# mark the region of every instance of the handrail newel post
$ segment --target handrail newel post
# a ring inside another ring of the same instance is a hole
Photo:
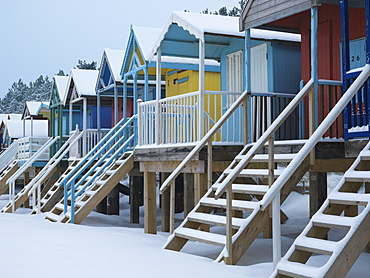
[[[172,234],[174,233],[175,211],[175,182],[172,182],[170,188],[170,234]]]
[[[225,263],[230,265],[233,264],[232,247],[232,237],[233,233],[232,226],[232,203],[233,195],[232,190],[232,186],[231,184],[227,187],[226,194],[226,214],[227,220],[226,218],[227,223],[226,232],[226,243],[227,257],[225,257]]]
[[[207,156],[207,188],[209,189],[212,185],[212,176],[213,158],[212,141],[212,136],[208,142],[207,151],[208,155]]]

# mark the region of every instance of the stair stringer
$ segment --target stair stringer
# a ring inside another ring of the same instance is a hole
[[[85,190],[76,200],[75,206],[76,206],[74,224],[80,224],[91,212],[111,191],[124,177],[134,166],[134,156],[132,152],[129,157],[125,158],[126,154],[125,154],[119,159],[114,162],[104,171],[100,177],[87,188]],[[66,214],[63,213],[59,215],[58,222],[68,223],[71,221],[70,216],[70,211]],[[51,211],[52,212],[59,209],[58,207],[64,206],[64,199],[61,199],[55,206]],[[110,174],[106,173],[117,165],[116,163],[121,160],[125,160],[115,170],[114,168],[114,173]],[[86,192],[93,191],[97,186],[96,193],[88,197]],[[98,185],[99,181],[103,181],[105,182]],[[46,218],[52,221],[54,220],[50,218],[49,219],[47,214]],[[81,201],[86,198],[87,198],[87,201]]]
[[[268,223],[269,219],[269,210],[267,209],[263,210],[255,209],[249,217],[245,219],[245,223],[233,236],[233,244],[232,248],[233,256],[232,264],[236,264],[247,250],[260,233]],[[281,190],[281,202],[283,203],[293,189],[310,167],[310,160],[308,155],[301,164],[288,180]],[[174,232],[169,238],[164,248],[169,250],[180,251],[189,239],[176,236]],[[189,221],[188,216],[179,227],[198,229],[202,224],[200,223]],[[206,212],[206,207],[201,207],[199,202],[191,212]],[[226,246],[216,260],[217,261],[221,261],[224,259],[224,255],[226,251]],[[213,192],[212,188],[206,192],[203,198],[209,197]]]
[[[13,207],[12,202],[8,202],[3,208],[1,211],[2,212],[11,213],[11,212],[16,210],[25,202],[29,199],[29,195],[28,195],[31,189],[32,188],[26,185],[15,197],[14,200],[14,210]],[[50,174],[41,180],[41,184],[45,183],[49,177],[55,173],[57,169],[55,167],[50,173]]]
[[[251,220],[244,228],[239,230],[233,237],[233,241],[232,252],[233,256],[232,264],[236,264],[244,254],[260,233],[268,223],[269,219],[269,209],[265,209],[264,211],[260,210],[257,210]],[[291,176],[285,185],[281,188],[281,203],[283,203],[304,175],[310,168],[310,160],[308,156]],[[226,246],[225,248],[217,260],[220,261],[224,259],[223,253],[226,252]]]
[[[59,200],[63,197],[64,191],[64,186],[60,184],[69,173],[78,165],[79,159],[75,159],[77,160],[72,161],[68,167],[59,178],[51,187],[43,197],[41,200],[41,209],[40,207],[41,212],[47,212],[51,210]],[[37,212],[32,212],[35,213]]]
[[[312,233],[314,226],[314,222],[322,215],[341,215],[343,208],[333,205],[329,202],[333,195],[339,196],[347,191],[340,192],[340,190],[346,183],[352,186],[357,182],[353,183],[346,181],[346,173],[354,170],[361,160],[361,152],[359,157],[345,174],[333,191],[329,195],[324,203],[311,219],[300,235],[296,238],[291,247],[280,261],[270,277],[301,277],[326,278],[333,277],[344,278],[357,259],[366,247],[370,241],[370,194],[366,193],[367,196],[360,202],[367,202],[363,211],[351,219],[350,225],[343,222],[350,227],[349,231],[342,239],[337,242],[328,240],[335,248],[328,261],[323,266],[319,267],[310,266],[305,264],[313,252],[296,252],[295,254],[297,242],[301,242],[308,237],[320,240],[323,240],[322,247],[326,244],[324,240],[329,229]],[[365,182],[370,182],[370,175],[362,180]],[[369,152],[370,144],[363,149]],[[362,179],[359,175],[358,180]],[[369,160],[370,156],[366,158]]]
[[[7,184],[7,180],[19,169],[17,160],[14,159],[4,168],[0,175],[0,196],[5,193],[7,189],[8,191],[9,185]]]

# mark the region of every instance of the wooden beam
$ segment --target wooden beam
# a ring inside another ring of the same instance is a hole
[[[30,174],[27,170],[23,175],[24,175],[24,187],[26,187],[26,186],[30,181]],[[27,198],[24,203],[23,206],[26,208],[30,208],[30,205],[29,198]],[[35,174],[36,176],[36,173]]]
[[[185,218],[194,207],[194,174],[186,173],[184,175],[184,216]]]
[[[315,165],[311,165],[309,172],[346,172],[353,163],[355,159],[316,159],[315,161]]]
[[[143,185],[143,177],[141,176],[130,176],[130,223],[139,223],[139,208],[141,204],[142,206]]]
[[[163,194],[161,194],[161,228],[162,232],[169,232],[170,230],[170,188],[167,188]],[[161,184],[166,180],[169,175],[168,173],[161,173]]]
[[[144,232],[147,233],[151,234],[155,234],[157,233],[156,222],[157,224],[156,217],[156,177],[155,172],[144,172]]]
[[[310,200],[310,216],[311,218],[322,205],[326,199],[327,197],[327,173],[309,173],[309,178]]]
[[[172,172],[180,165],[181,161],[160,161],[156,162],[152,161],[148,161],[144,162],[140,162],[140,171],[143,172],[153,172],[170,173]],[[197,160],[199,161],[192,161],[184,168],[182,172],[185,173],[205,173],[205,161],[201,161]]]

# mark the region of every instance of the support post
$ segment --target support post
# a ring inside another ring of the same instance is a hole
[[[162,232],[170,232],[170,188],[167,188],[161,195],[161,217],[162,219],[161,224],[161,228]],[[161,173],[161,185],[166,180],[169,175],[168,173]]]
[[[137,82],[138,77],[138,73],[136,72],[135,71],[133,78],[134,76],[133,85],[133,98],[134,96],[133,103],[133,113],[134,115],[137,114],[137,107],[138,93]]]
[[[160,144],[162,140],[161,139],[161,109],[159,100],[161,99],[161,46],[159,46],[157,52],[156,74],[156,98],[157,102],[156,111],[155,132],[155,140],[156,144]]]
[[[69,133],[73,132],[72,131],[73,125],[72,120],[73,122],[73,105],[70,101],[69,106]]]
[[[226,228],[227,226],[226,233],[226,242],[227,256],[225,259],[225,263],[229,265],[232,265],[233,261],[232,246],[232,237],[233,233],[232,224],[232,200],[233,198],[232,187],[231,185],[227,188],[226,195],[227,193],[226,208],[226,214],[227,220],[226,218],[227,223]]]
[[[280,213],[280,191],[275,197],[272,202],[271,209],[272,207],[272,216],[273,236],[273,269],[275,269],[277,265],[281,258],[281,229],[280,222],[281,224]]]
[[[114,124],[116,125],[118,122],[118,91],[117,84],[115,81],[114,86]],[[100,97],[100,94],[99,95]]]
[[[205,45],[204,38],[200,38],[199,41],[199,95],[198,106],[199,104],[198,113],[199,122],[198,125],[198,140],[202,140],[200,139],[203,138],[204,134],[204,83],[205,69],[204,65],[205,61]]]
[[[139,223],[139,208],[143,203],[143,199],[142,201],[143,195],[143,177],[141,176],[130,176],[130,223]]]
[[[174,233],[175,219],[175,208],[176,202],[175,198],[176,194],[175,193],[176,189],[175,182],[172,182],[171,186],[170,187],[170,224],[170,234],[172,234]]]
[[[99,92],[97,92],[97,122],[98,136],[99,141],[101,138],[101,97]]]
[[[148,74],[149,69],[149,65],[147,61],[145,61],[144,76],[145,76],[144,93],[144,101],[148,101],[149,99],[149,72]]]
[[[129,78],[125,75],[123,79],[123,113],[122,118],[125,119],[127,118],[127,78]]]
[[[365,185],[365,193],[368,193],[366,194],[370,193],[370,182],[366,182]],[[369,253],[370,253],[370,241],[366,247],[366,252]],[[369,2],[368,0],[367,2]]]
[[[157,233],[156,222],[156,177],[154,172],[144,172],[144,232],[147,233],[151,234],[155,234]]]
[[[107,215],[119,215],[119,185],[116,185],[107,196]]]
[[[245,30],[245,82],[244,86],[246,91],[251,92],[251,40],[250,29]],[[251,138],[248,136],[252,134],[252,124],[251,122],[252,118],[250,114],[252,112],[251,105],[251,100],[250,96],[247,96],[245,103],[245,117],[246,123],[244,129],[245,127],[245,139],[244,139],[247,143],[251,142]]]
[[[207,191],[207,174],[201,173],[195,173],[194,176],[194,203],[197,204]]]
[[[314,128],[316,129],[318,126],[318,7],[314,5],[311,9],[311,77],[313,78],[314,84]]]
[[[310,217],[312,217],[321,206],[323,204],[327,197],[327,173],[310,172],[309,175],[310,200]]]
[[[212,169],[213,157],[212,150],[213,152],[212,145],[212,140],[211,138],[208,142],[207,151],[208,155],[207,160],[208,160],[207,171],[207,188],[209,189],[212,185]]]
[[[190,173],[184,173],[184,216],[185,218],[194,207],[194,174]]]
[[[86,136],[87,124],[87,99],[85,98],[83,98],[83,130],[85,131],[83,135],[83,155],[84,157],[87,153],[87,140]]]

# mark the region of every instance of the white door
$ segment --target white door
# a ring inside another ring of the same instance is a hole
[[[251,88],[252,92],[259,93],[264,93],[268,92],[268,63],[267,44],[265,43],[251,48]],[[271,103],[270,98],[261,96],[252,96],[252,141],[256,141],[262,134],[272,122]]]

